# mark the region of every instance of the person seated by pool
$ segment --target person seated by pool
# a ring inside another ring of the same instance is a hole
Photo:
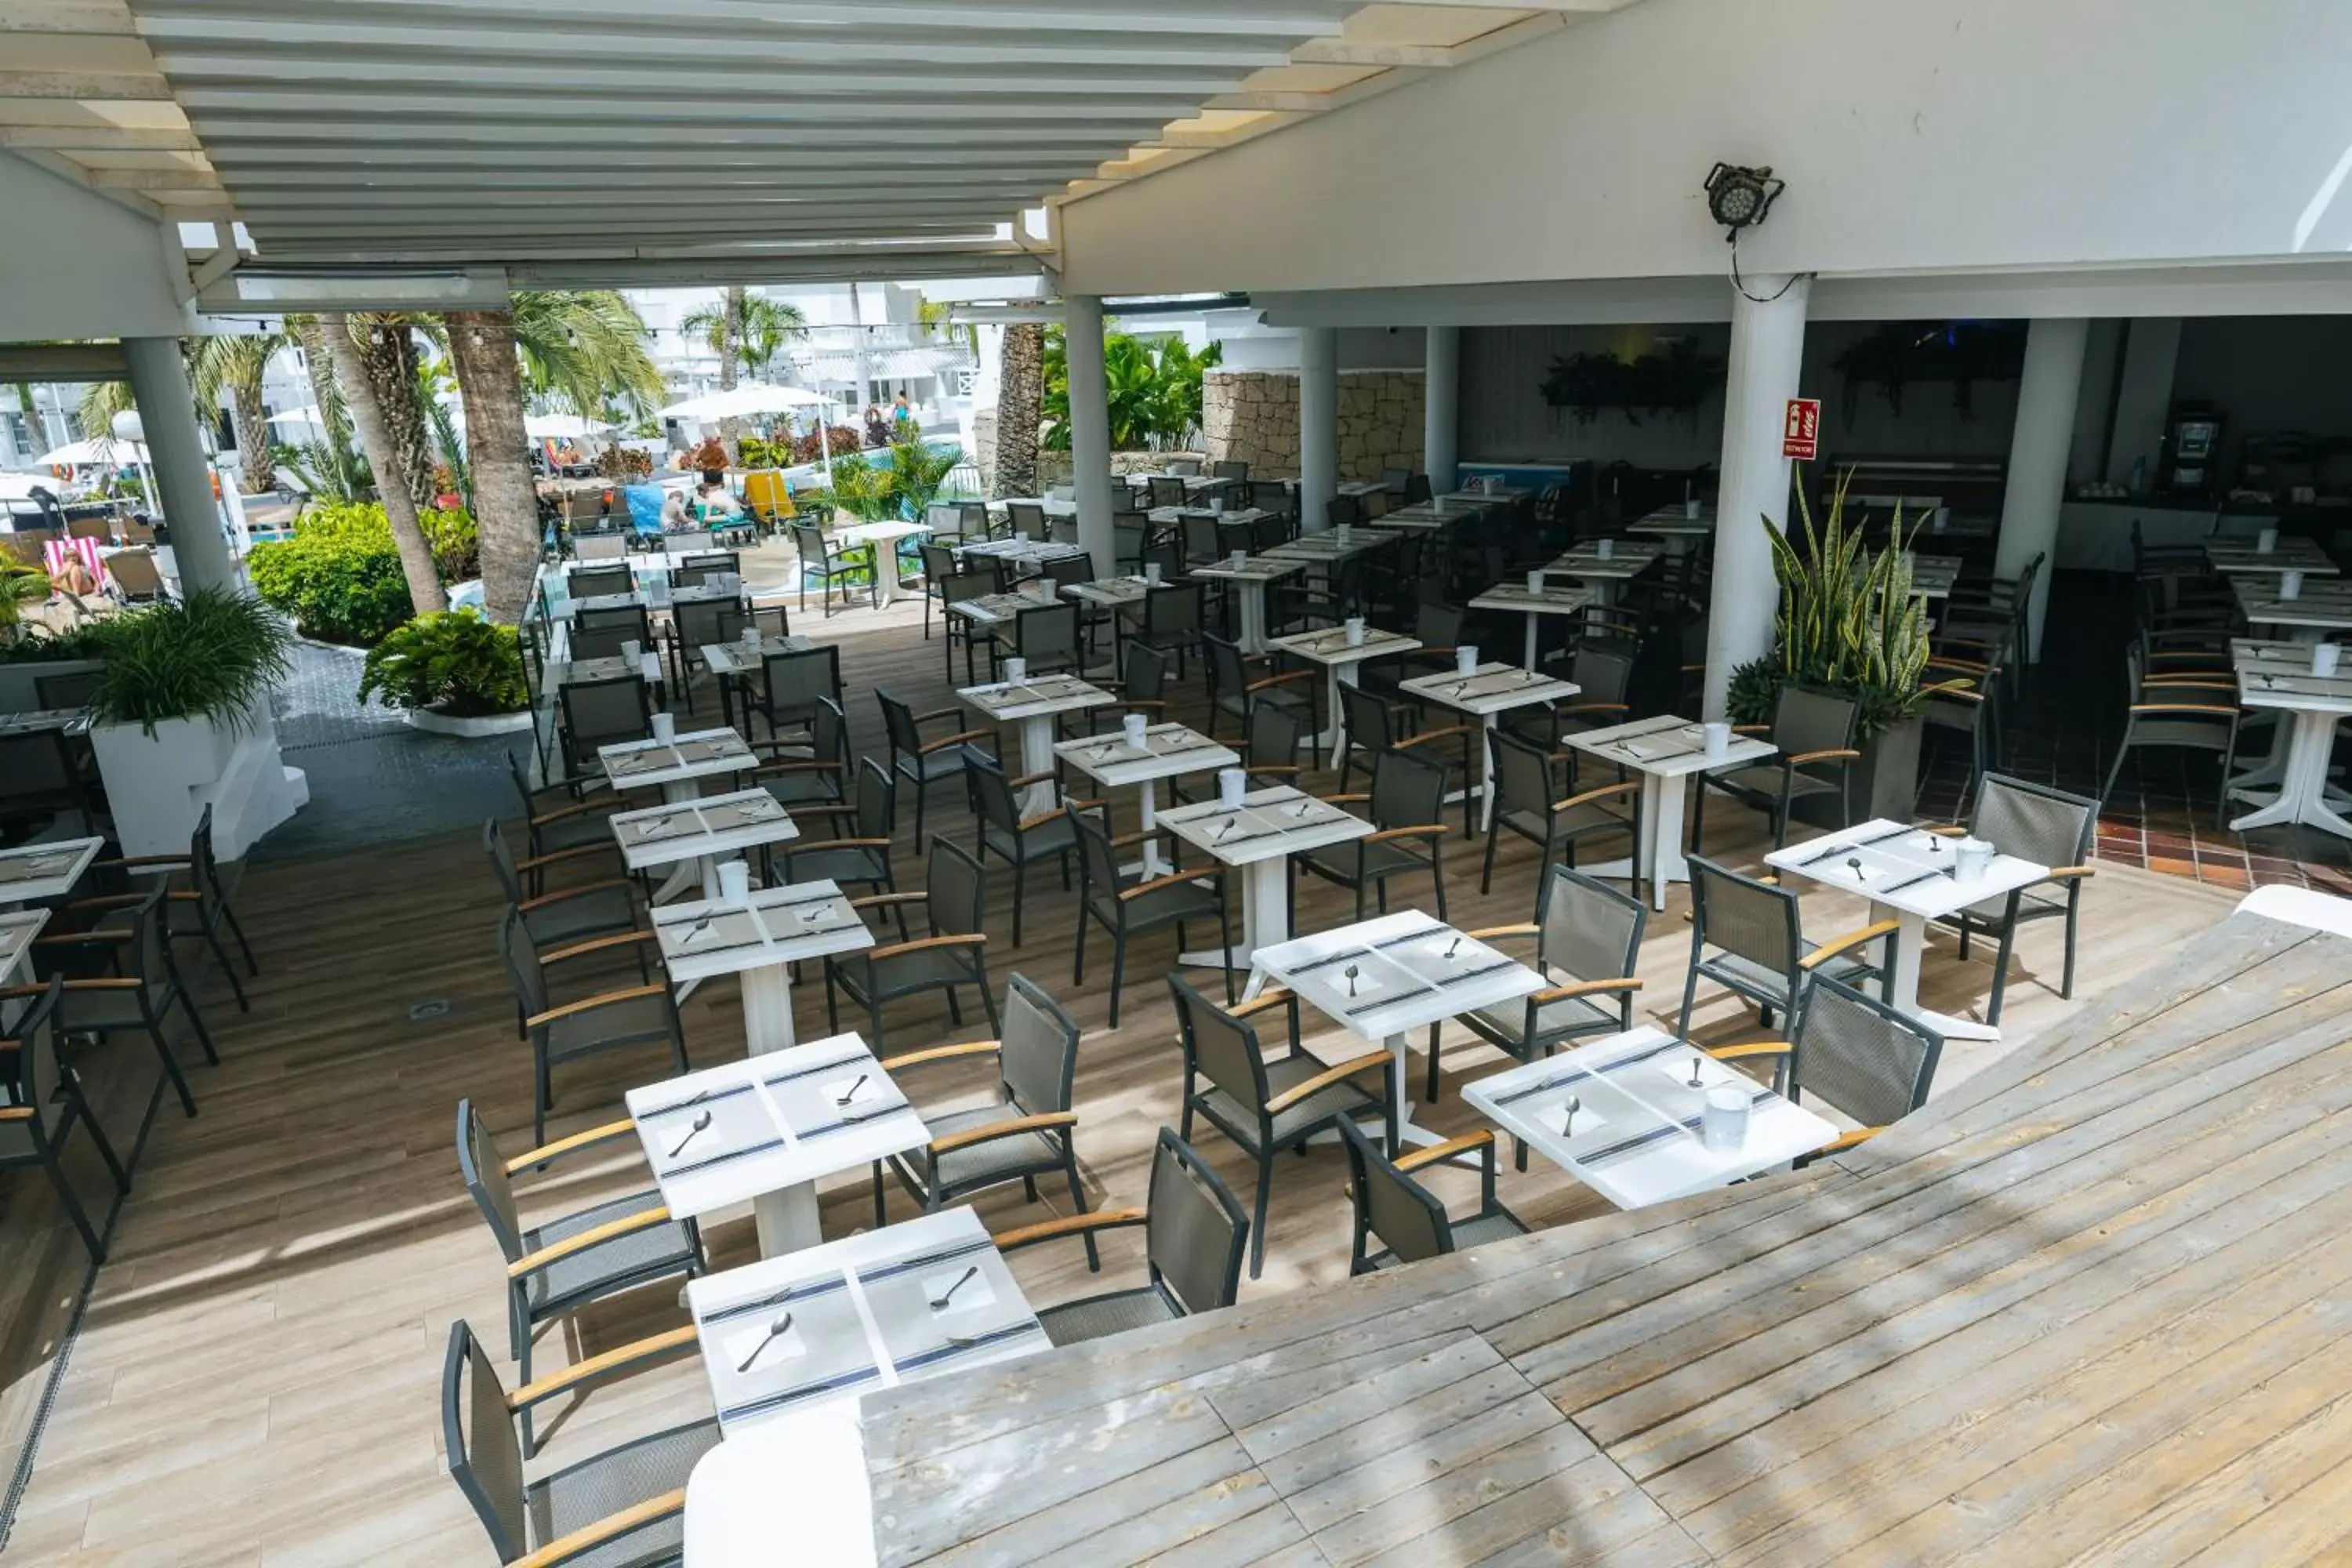
[[[665,489],[660,524],[665,531],[684,531],[690,527],[692,521],[688,515],[685,491],[679,489]]]
[[[697,514],[705,521],[713,522],[731,521],[743,516],[743,509],[724,485],[705,482],[698,487]]]

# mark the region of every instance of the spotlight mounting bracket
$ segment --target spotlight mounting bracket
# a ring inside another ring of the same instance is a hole
[[[1727,241],[1736,242],[1741,229],[1762,225],[1786,183],[1772,177],[1772,168],[1733,165],[1718,161],[1703,183],[1712,217],[1726,228]]]

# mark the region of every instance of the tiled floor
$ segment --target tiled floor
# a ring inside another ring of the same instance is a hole
[[[2317,830],[2291,826],[2235,835],[2215,820],[2220,776],[2210,759],[2145,752],[2127,763],[2101,816],[2095,856],[2233,889],[2281,883],[2352,897],[2352,845]],[[2053,580],[2043,658],[2011,711],[1998,771],[2085,795],[2098,795],[2114,760],[2124,711],[2124,653],[2131,626],[2128,596],[2119,579],[2062,573]],[[1965,779],[1964,756],[1958,744],[1947,744],[1929,761],[1919,802],[1922,815],[1958,821]]]

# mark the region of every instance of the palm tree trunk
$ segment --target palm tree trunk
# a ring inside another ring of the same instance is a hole
[[[248,495],[273,489],[276,480],[270,445],[270,431],[266,418],[259,383],[239,381],[231,387],[232,423],[240,458],[242,481]]]
[[[434,509],[437,492],[435,480],[436,457],[429,427],[418,394],[419,361],[411,327],[404,317],[379,321],[362,321],[353,345],[380,411],[395,465],[390,471],[377,464],[380,490],[387,472],[396,474],[404,484],[415,512],[420,515]]]
[[[1009,324],[1005,329],[1001,361],[993,472],[994,490],[999,497],[1037,494],[1036,462],[1042,411],[1045,326],[1040,322]]]
[[[740,353],[745,293],[743,285],[728,285],[725,290],[719,352],[719,383],[720,390],[732,390],[738,385],[737,364]],[[732,465],[740,466],[741,420],[730,416],[720,421],[720,433]]]
[[[522,389],[511,314],[505,311],[446,313],[447,342],[466,414],[466,443],[473,478],[486,605],[491,619],[504,624],[518,623],[534,591],[541,543],[536,496],[528,460]]]
[[[446,611],[446,600],[431,551],[419,524],[419,505],[404,477],[413,472],[414,453],[403,454],[389,429],[388,412],[379,395],[379,382],[368,361],[373,356],[352,338],[347,318],[337,313],[320,316],[321,335],[362,447],[378,478],[378,490],[403,566],[415,615]],[[404,400],[408,418],[417,428],[417,446],[422,447],[422,419],[415,405],[413,368],[394,378],[388,376],[390,389]],[[384,338],[406,339],[406,328],[383,330],[371,340],[380,348]]]

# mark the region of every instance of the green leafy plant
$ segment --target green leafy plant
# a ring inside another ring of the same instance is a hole
[[[863,450],[864,437],[858,429],[846,424],[826,426],[824,433],[834,458],[856,454]],[[812,430],[793,437],[791,460],[794,465],[821,463],[824,455],[819,444],[819,431]]]
[[[864,521],[894,521],[900,516],[896,471],[886,465],[877,465],[862,455],[835,458],[833,467],[833,506]]]
[[[51,630],[30,621],[20,625],[16,637],[0,639],[0,664],[94,659],[103,657],[108,639],[126,616],[105,616],[79,622],[61,630]]]
[[[1222,363],[1222,344],[1212,343],[1195,355],[1181,338],[1171,336],[1150,342],[1120,332],[1105,335],[1105,374],[1111,447],[1121,451],[1169,447],[1190,439],[1201,418],[1204,370]],[[1044,358],[1041,413],[1051,426],[1041,440],[1045,449],[1068,450],[1070,444],[1066,341],[1060,328],[1048,328]]]
[[[366,656],[358,697],[362,703],[373,696],[391,708],[425,709],[459,718],[520,711],[528,706],[529,698],[517,629],[490,623],[470,607],[417,617],[393,631]]]
[[[1721,383],[1723,361],[1702,357],[1689,339],[1670,341],[1664,353],[1643,355],[1629,362],[1605,352],[1555,356],[1539,390],[1548,405],[1566,410],[1579,425],[1591,425],[1604,409],[1618,411],[1630,426],[1640,426],[1638,413],[1695,413]]]
[[[46,601],[51,591],[50,580],[42,570],[11,560],[0,560],[0,644],[14,641],[23,633],[23,606]]]
[[[1865,741],[1916,715],[1928,699],[1921,682],[1930,653],[1924,603],[1912,591],[1909,543],[1898,507],[1888,548],[1864,560],[1862,528],[1849,525],[1844,512],[1848,479],[1840,479],[1826,517],[1817,528],[1800,482],[1798,499],[1803,548],[1759,516],[1770,542],[1780,595],[1772,652],[1735,670],[1727,702],[1733,721],[1748,723],[1769,722],[1782,686],[1790,682],[1852,696],[1858,705],[1857,736]]]
[[[103,642],[104,670],[93,704],[93,717],[99,724],[137,724],[152,736],[159,724],[174,720],[203,719],[240,734],[251,726],[257,707],[290,668],[291,631],[282,617],[256,598],[224,590],[198,589],[179,599],[113,618]]]
[[[375,502],[343,502],[312,506],[297,518],[290,539],[255,544],[248,562],[255,588],[266,602],[293,617],[304,636],[355,646],[371,647],[414,614],[405,578],[383,507]],[[427,510],[419,517],[444,580],[457,580],[478,573],[478,535],[473,518],[464,511]]]

